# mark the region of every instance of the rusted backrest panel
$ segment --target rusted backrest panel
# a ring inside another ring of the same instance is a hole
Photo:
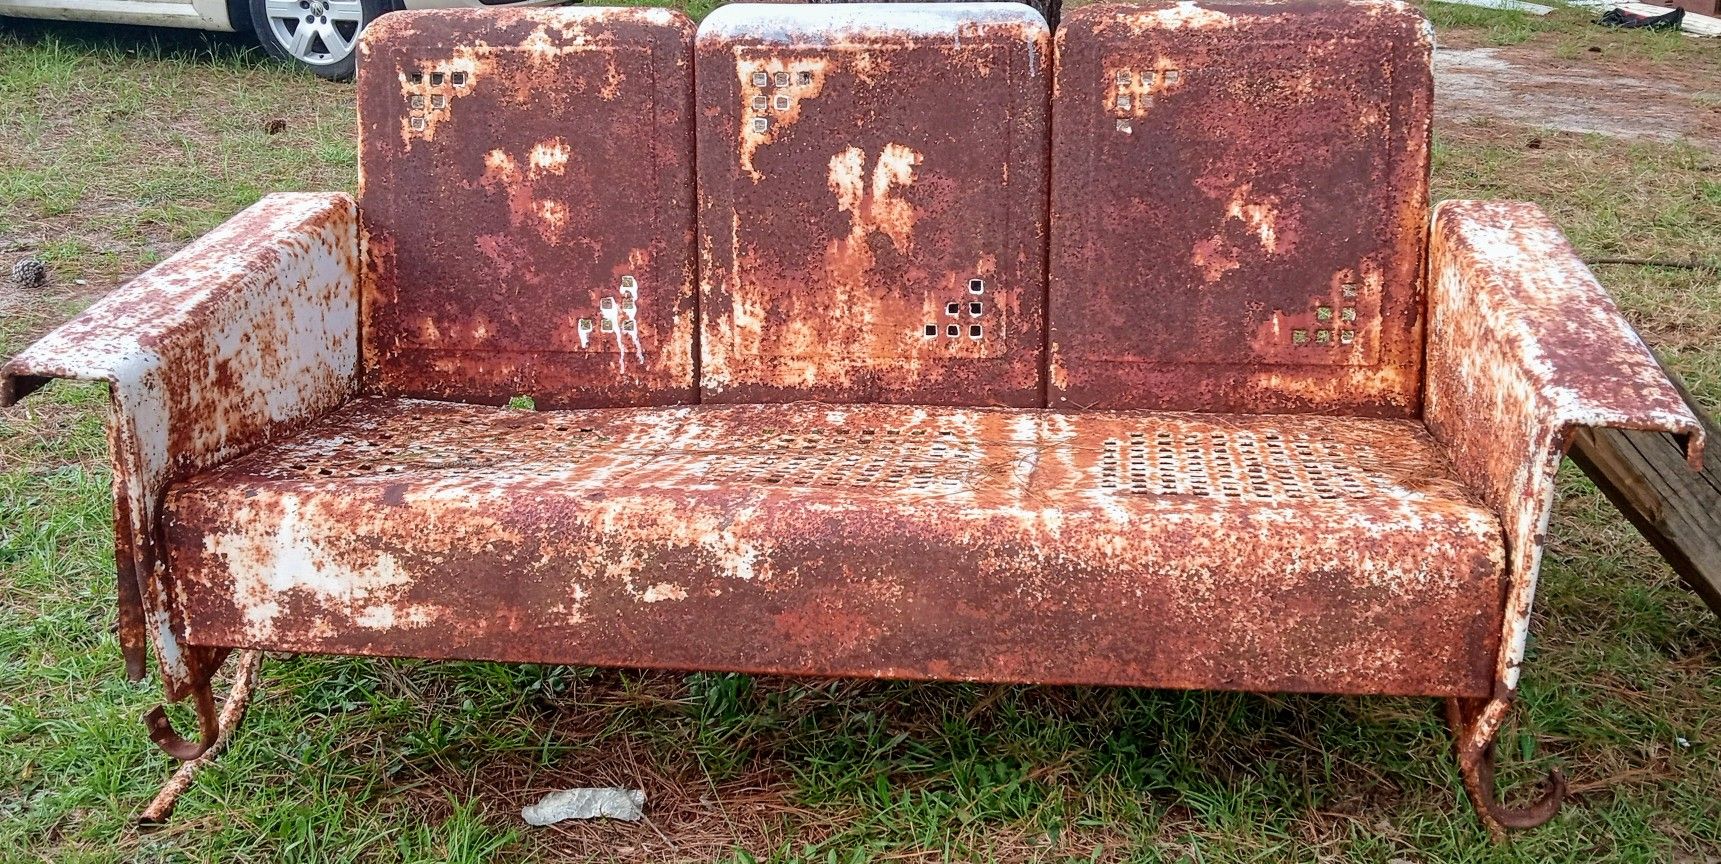
[[[1025,5],[1001,4],[788,5],[725,6],[707,17],[696,40],[699,155],[703,398],[723,402],[818,400],[1033,406],[1043,403],[1042,383],[1049,70],[1049,36],[1041,17]]]
[[[1424,296],[1421,273],[1428,200],[1431,36],[1421,15],[1407,5],[1388,2],[1245,4],[1102,5],[1071,11],[1058,35],[1054,106],[1049,382],[1050,406],[1258,412],[1329,411],[1406,417],[1418,411]]]
[[[528,394],[543,408],[690,402],[696,398],[690,21],[666,9],[594,9],[470,10],[391,14],[365,30],[359,76],[361,209],[370,273],[365,295],[365,361],[369,387],[386,393],[488,403]]]

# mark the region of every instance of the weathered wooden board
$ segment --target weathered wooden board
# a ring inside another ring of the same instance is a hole
[[[1710,457],[1701,472],[1691,472],[1679,442],[1667,433],[1604,429],[1583,429],[1575,438],[1570,456],[1665,558],[1682,579],[1716,614],[1721,615],[1721,459]],[[1708,441],[1721,440],[1721,428],[1706,414],[1672,371],[1668,374],[1704,425]]]

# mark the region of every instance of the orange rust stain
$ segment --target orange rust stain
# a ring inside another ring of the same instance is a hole
[[[1191,262],[1201,270],[1205,281],[1209,283],[1216,283],[1229,272],[1238,269],[1241,265],[1229,243],[1223,237],[1213,236],[1197,244],[1192,251]]]

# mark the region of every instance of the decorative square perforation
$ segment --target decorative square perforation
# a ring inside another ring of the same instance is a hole
[[[810,92],[815,78],[810,70],[790,70],[769,71],[761,70],[753,71],[749,77],[754,93],[747,97],[746,103],[750,109],[750,115],[747,119],[748,127],[755,133],[767,133],[773,124],[768,114],[787,114],[795,108],[795,100]]]
[[[1349,346],[1355,342],[1358,316],[1357,299],[1360,293],[1357,283],[1348,281],[1340,286],[1340,305],[1334,305],[1330,299],[1318,297],[1313,300],[1312,325],[1295,327],[1290,330],[1290,340],[1293,345],[1319,348],[1336,346]],[[1308,321],[1306,314],[1300,317],[1304,323]]]
[[[1173,423],[1105,441],[1098,463],[1099,487],[1125,494],[1233,498],[1330,500],[1368,498],[1377,493],[1373,454],[1331,438],[1300,433],[1289,435],[1274,431],[1221,431]]]
[[[1117,132],[1133,133],[1133,121],[1142,119],[1154,105],[1156,98],[1176,88],[1182,78],[1182,71],[1174,69],[1147,69],[1143,70],[1119,69],[1111,74],[1109,84],[1105,91],[1105,108],[1115,117]]]
[[[426,132],[438,117],[447,117],[446,112],[451,106],[451,96],[462,95],[468,85],[469,77],[465,70],[434,70],[427,73],[421,68],[404,73],[413,91],[405,94],[408,110],[407,125],[412,132]]]
[[[969,296],[968,300],[950,300],[943,304],[944,316],[955,318],[965,315],[972,319],[982,319],[988,305],[979,297],[985,293],[986,287],[984,278],[975,277],[968,280],[967,289]],[[981,321],[971,321],[966,327],[955,324],[947,324],[942,329],[945,336],[952,339],[958,338],[964,333],[972,340],[984,339],[985,327]],[[938,338],[941,329],[938,323],[928,322],[923,325],[921,335],[928,340]]]

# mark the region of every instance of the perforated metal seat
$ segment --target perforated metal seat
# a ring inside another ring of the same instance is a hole
[[[1486,693],[1497,646],[1503,546],[1498,520],[1464,491],[1419,423],[1346,418],[783,404],[533,412],[409,400],[361,399],[304,432],[178,486],[169,495],[167,537],[188,639],[276,649],[891,677],[1463,694]]]

